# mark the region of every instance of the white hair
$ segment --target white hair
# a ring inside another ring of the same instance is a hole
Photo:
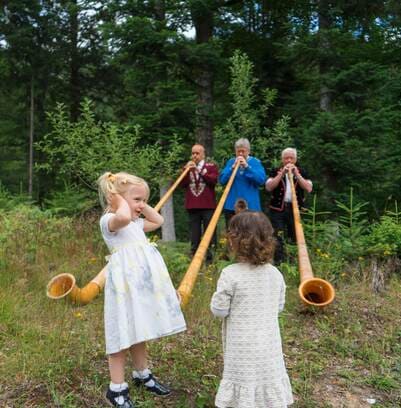
[[[282,151],[282,156],[281,154],[282,158],[283,158],[285,154],[290,153],[294,155],[295,159],[297,159],[297,150],[294,148],[289,147],[287,148]]]
[[[245,148],[249,150],[250,152],[250,143],[248,139],[246,138],[239,138],[235,143],[235,149],[240,148]]]

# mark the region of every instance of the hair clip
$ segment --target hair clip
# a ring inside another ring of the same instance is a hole
[[[115,182],[116,178],[114,174],[110,173],[109,173],[107,177],[108,181],[109,181],[113,183]]]

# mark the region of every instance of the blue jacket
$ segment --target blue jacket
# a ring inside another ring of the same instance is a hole
[[[242,198],[246,200],[248,205],[249,210],[261,211],[259,192],[259,186],[264,185],[266,178],[266,174],[264,168],[259,160],[249,155],[247,160],[248,166],[246,169],[239,168],[226,201],[224,205],[224,209],[234,211],[234,206],[237,199]],[[219,182],[224,185],[227,183],[232,173],[232,167],[235,161],[235,158],[231,158],[227,163],[219,177]]]

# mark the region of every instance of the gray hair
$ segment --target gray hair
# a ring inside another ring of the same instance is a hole
[[[244,148],[248,149],[250,152],[250,143],[248,139],[246,138],[239,138],[235,143],[235,149],[243,147]]]
[[[282,152],[281,157],[285,157],[284,156],[286,153],[290,153],[294,155],[295,159],[297,159],[297,150],[294,148],[289,147],[285,149]]]

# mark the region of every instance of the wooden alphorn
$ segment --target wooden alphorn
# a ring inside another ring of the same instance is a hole
[[[298,289],[299,295],[304,304],[310,306],[322,307],[331,303],[335,297],[335,291],[332,285],[328,282],[322,279],[314,277],[311,264],[309,258],[299,211],[293,178],[293,174],[289,170],[288,175],[290,183],[292,195],[292,206],[296,239],[298,251],[298,263],[300,275],[300,285]]]
[[[181,303],[183,307],[188,303],[201,266],[211,240],[224,205],[234,180],[239,167],[239,161],[235,166],[228,182],[205,232],[202,239],[186,272],[179,286],[178,291],[181,297]]]
[[[67,297],[75,304],[81,305],[85,305],[92,301],[104,288],[106,277],[106,265],[98,274],[98,275],[82,288],[79,288],[76,284],[76,279],[71,273],[63,273],[56,276],[51,279],[48,284],[46,293],[49,298],[58,300]],[[181,181],[191,168],[187,166],[174,183],[156,205],[154,210],[159,211],[167,201]]]

